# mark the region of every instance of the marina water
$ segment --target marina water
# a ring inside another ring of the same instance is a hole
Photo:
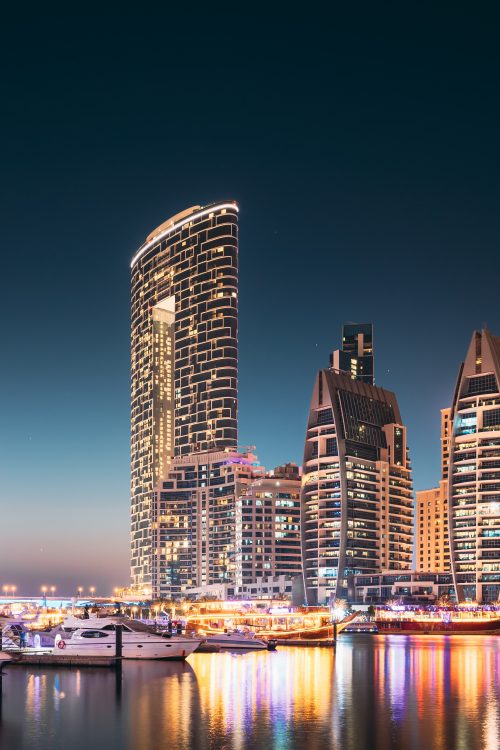
[[[80,669],[3,666],[0,746],[1,750],[139,750],[218,749],[259,750],[292,748],[353,750],[398,748],[444,750],[497,750],[500,746],[500,639],[493,636],[395,636],[341,635],[337,649],[280,647],[277,652],[193,654],[187,662],[125,662],[121,677],[109,668]]]

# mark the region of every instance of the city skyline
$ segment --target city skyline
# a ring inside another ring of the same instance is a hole
[[[235,41],[222,23],[211,39],[225,54],[201,54],[206,29],[192,27],[193,53],[187,56],[182,38],[171,39],[168,57],[150,43],[151,19],[103,12],[98,20],[80,17],[66,34],[68,17],[47,15],[36,21],[13,22],[5,50],[7,115],[3,121],[3,258],[0,471],[2,478],[0,568],[6,582],[35,591],[43,584],[113,587],[129,580],[129,261],[150,229],[189,205],[205,205],[229,196],[240,205],[239,442],[255,446],[265,468],[301,459],[311,386],[347,321],[373,321],[377,355],[376,384],[395,392],[408,433],[415,490],[434,487],[440,478],[440,409],[451,406],[458,364],[474,329],[500,330],[496,281],[500,272],[498,198],[498,103],[494,94],[499,71],[495,28],[487,16],[474,18],[437,9],[432,22],[405,14],[346,29],[315,26],[311,43],[312,19],[271,17],[264,26],[257,17],[244,19],[250,41]],[[472,257],[480,258],[473,295],[465,288]],[[17,40],[23,37],[26,51],[20,59]],[[93,55],[83,54],[91,38]]]
[[[75,588],[76,581],[78,584],[78,588],[83,581],[85,590],[96,589],[95,581],[99,582],[97,588],[103,593],[107,593],[116,587],[114,583],[120,586],[127,585],[128,581],[127,574],[122,562],[121,567],[124,571],[124,575],[121,579],[116,575],[109,579],[98,574],[87,576],[81,574],[85,569],[85,565],[81,566],[74,565],[74,573],[70,573],[71,577],[65,579],[72,584],[68,588]],[[413,476],[417,478],[414,482],[414,489],[420,491],[436,484],[439,478],[440,459],[439,452],[434,448],[432,452],[428,449],[428,457],[431,462],[436,465],[434,471],[424,471],[420,465],[420,471],[413,469]],[[300,439],[296,439],[297,449],[286,453],[282,452],[274,454],[269,450],[262,463],[266,469],[273,465],[278,465],[279,460],[275,459],[265,460],[267,457],[275,455],[283,463],[289,461],[296,461],[300,466],[302,463],[300,452]],[[42,581],[56,581],[59,589],[61,579],[54,567],[49,565],[47,571],[47,575],[38,576],[36,581],[28,586],[29,592],[35,594],[41,589],[38,583],[38,578]],[[384,365],[388,363],[382,363],[382,369],[380,366],[380,349],[378,339],[378,331],[375,326],[374,340],[377,351],[378,372],[386,375],[386,378],[390,373],[390,367],[386,370]],[[19,575],[8,573],[5,577],[7,582],[9,581],[16,582],[21,581],[20,589],[26,590],[26,582],[23,586],[23,574]],[[431,443],[434,436],[434,442],[438,447],[440,443],[439,434],[439,429],[440,409],[435,416],[435,435],[431,436]],[[65,552],[64,540],[58,551],[58,558],[65,563],[66,557],[70,555],[69,550]],[[411,447],[412,428],[410,416],[407,426],[409,433],[409,446]],[[258,453],[259,449],[258,441],[248,439],[247,443],[254,442],[256,445]],[[339,327],[339,332],[343,331],[346,325],[345,320]],[[418,476],[423,477],[431,477],[431,480],[421,479],[418,483]],[[378,379],[376,379],[376,385],[382,385]],[[124,549],[123,559],[126,557],[126,550]],[[382,341],[386,338],[382,333],[381,337]],[[240,397],[244,404],[246,399]],[[240,350],[245,347],[241,347],[241,341],[239,345]],[[333,344],[335,344],[335,337],[333,336]],[[108,560],[112,564],[112,557]],[[239,423],[241,426],[241,419]]]

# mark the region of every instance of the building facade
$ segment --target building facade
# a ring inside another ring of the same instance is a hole
[[[193,452],[235,450],[237,445],[237,339],[238,305],[238,208],[234,202],[222,202],[205,207],[195,206],[169,219],[151,233],[132,259],[131,277],[131,573],[133,586],[148,593],[153,583],[158,532],[158,506],[155,502],[155,489],[164,478],[173,459],[189,455]]]
[[[454,395],[450,420],[452,427],[451,434],[448,485],[448,500],[450,511],[450,535],[452,568],[458,600],[469,599],[480,602],[496,602],[500,596],[500,339],[487,330],[474,332],[465,360],[461,367]]]
[[[289,577],[300,576],[302,571],[301,552],[300,517],[301,480],[298,467],[292,463],[278,468],[265,476],[254,479],[248,486],[244,494],[238,498],[236,510],[236,584],[239,589],[260,579],[265,579],[270,576],[284,576]]]
[[[448,473],[450,454],[451,434],[452,430],[451,419],[451,408],[449,407],[441,410],[441,477],[445,482],[448,478]]]
[[[418,572],[410,571],[398,573],[388,571],[374,575],[358,575],[349,577],[349,602],[361,604],[383,604],[393,600],[408,604],[426,603],[431,604],[442,598],[453,600],[455,595],[452,573]]]
[[[347,576],[393,569],[410,570],[412,562],[413,518],[413,496],[409,453],[406,442],[406,434],[395,395],[391,392],[354,378],[349,374],[331,368],[319,372],[314,385],[307,427],[303,464],[301,533],[305,591],[308,604],[319,604],[337,597],[346,598],[348,594]]]
[[[290,604],[300,607],[303,603],[302,586],[298,587],[299,591],[297,596],[296,591],[297,578],[293,578],[283,575],[259,578],[248,584],[238,587],[233,583],[220,583],[189,589],[186,593],[186,598],[194,600],[207,599],[226,600],[261,600],[270,604],[275,600],[288,599],[288,602],[282,601],[283,606]]]
[[[355,379],[374,385],[374,361],[373,328],[372,323],[352,323],[343,325],[342,334],[342,349],[334,351],[330,358],[330,365],[332,369],[349,373]]]
[[[170,465],[167,478],[161,483],[154,495],[153,510],[156,521],[154,532],[155,541],[152,572],[152,587],[154,595],[161,598],[178,598],[184,596],[188,589],[216,584],[234,584],[236,578],[237,556],[236,514],[239,497],[244,494],[252,481],[264,472],[255,455],[250,452],[241,453],[228,450],[218,452],[208,451],[175,458]]]
[[[451,426],[450,418],[451,408],[441,409],[441,465],[442,477],[438,487],[416,492],[416,515],[415,538],[416,545],[415,560],[415,568],[417,572],[443,572],[451,570],[449,528],[448,487],[448,471],[450,454]]]
[[[416,492],[416,572],[443,572],[450,571],[450,554],[447,491],[447,481],[441,480],[439,487]]]

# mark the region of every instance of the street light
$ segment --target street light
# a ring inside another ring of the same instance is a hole
[[[47,608],[47,586],[42,586],[41,589],[43,596],[44,607]]]
[[[92,596],[93,596],[95,591],[95,586],[94,588],[93,586],[89,588],[89,590]]]
[[[79,586],[77,590],[80,597],[82,596],[83,591],[83,587]]]

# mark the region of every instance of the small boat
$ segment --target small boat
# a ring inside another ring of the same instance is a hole
[[[160,635],[152,632],[140,624],[133,621],[115,623],[116,618],[92,618],[92,623],[90,619],[77,621],[80,627],[73,628],[74,623],[63,623],[63,632],[56,635],[54,647],[51,653],[68,656],[114,656],[116,652],[116,627],[119,623],[122,629],[122,659],[144,659],[183,660],[196,650],[203,639],[179,635]]]
[[[209,644],[206,640],[202,642],[197,648],[195,653],[216,653],[220,652],[221,648],[219,645],[211,643]]]
[[[242,650],[274,650],[276,647],[276,642],[274,639],[272,642],[258,638],[252,633],[244,633],[237,631],[228,632],[206,635],[206,642],[208,646],[216,646],[221,649]]]

